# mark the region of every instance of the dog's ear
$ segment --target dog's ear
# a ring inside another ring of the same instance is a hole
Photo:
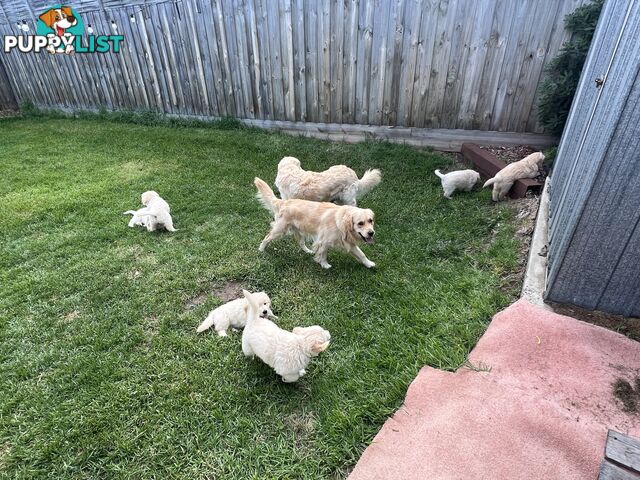
[[[349,241],[349,239],[354,237],[353,218],[353,211],[349,208],[344,208],[343,216],[340,222],[338,222],[339,228],[342,234],[343,241]]]
[[[50,9],[39,16],[39,18],[46,26],[50,28],[52,27],[55,20],[56,13],[54,9]]]
[[[371,209],[367,209],[367,212],[371,219],[375,221],[375,214]]]
[[[320,353],[327,349],[329,345],[330,341],[325,341],[327,342],[316,342],[312,347],[312,352],[316,353]]]
[[[61,6],[60,9],[65,15],[73,17],[74,16],[72,10],[70,6]]]

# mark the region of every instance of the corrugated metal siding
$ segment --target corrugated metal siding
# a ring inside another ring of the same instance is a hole
[[[609,0],[605,6],[561,143],[552,180],[549,263],[547,299],[628,315],[640,315],[640,76],[640,2],[628,0]],[[601,89],[596,89],[594,80],[606,74],[606,81]]]

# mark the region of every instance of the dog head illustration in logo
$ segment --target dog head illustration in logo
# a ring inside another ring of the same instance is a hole
[[[61,6],[58,8],[51,8],[40,15],[39,18],[44,24],[55,32],[55,34],[48,34],[61,37],[65,37],[67,29],[77,25],[78,21],[75,16],[70,6]],[[68,54],[73,52],[74,48],[71,43],[64,48],[64,53]],[[54,47],[50,45],[47,49],[50,53],[57,53]]]

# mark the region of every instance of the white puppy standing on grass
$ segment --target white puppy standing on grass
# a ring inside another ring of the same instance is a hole
[[[487,181],[482,188],[493,185],[492,197],[493,201],[499,201],[504,199],[515,182],[520,179],[534,178],[539,174],[539,170],[545,157],[542,152],[534,152],[523,159],[507,165],[492,178]]]
[[[198,334],[213,326],[219,336],[227,336],[226,330],[231,327],[237,329],[245,327],[247,319],[249,303],[246,298],[240,298],[228,302],[211,311],[206,318],[197,329]],[[258,313],[261,318],[266,318],[271,317],[277,319],[271,310],[271,301],[268,295],[263,292],[254,294],[256,301],[259,306]]]
[[[300,161],[294,157],[283,157],[278,164],[278,171],[275,183],[283,200],[292,199],[300,199],[321,202],[335,202],[346,205],[356,206],[358,198],[364,195],[377,186],[381,181],[381,172],[377,169],[368,169],[360,180],[351,168],[344,165],[336,165],[322,172],[305,171],[301,167]]]
[[[331,336],[328,331],[319,326],[304,327],[297,327],[291,332],[282,329],[274,323],[260,315],[262,298],[259,293],[253,294],[243,289],[244,295],[249,305],[246,325],[242,337],[242,349],[245,356],[250,357],[258,356],[265,363],[274,369],[277,374],[281,376],[283,381],[287,383],[295,382],[306,373],[305,369],[312,358],[318,355],[329,346]]]
[[[434,173],[441,179],[441,184],[444,191],[444,197],[450,199],[452,194],[457,190],[470,191],[478,181],[480,178],[480,174],[473,170],[466,170],[454,171],[443,175],[437,168]]]
[[[138,225],[146,227],[149,232],[163,228],[170,232],[175,232],[169,206],[167,202],[155,191],[146,191],[141,196],[141,202],[145,207],[136,211],[130,210],[123,213],[134,215],[129,223],[128,227],[134,227]]]

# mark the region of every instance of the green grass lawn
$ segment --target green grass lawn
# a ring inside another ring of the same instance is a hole
[[[444,199],[433,170],[452,161],[435,153],[379,142],[345,145],[244,129],[176,128],[86,120],[0,119],[0,475],[7,478],[273,478],[310,479],[343,478],[385,420],[401,404],[409,384],[423,364],[445,369],[457,369],[483,332],[493,314],[513,299],[504,279],[518,264],[512,209],[491,203],[489,189]],[[273,183],[280,157],[296,155],[306,169],[321,170],[334,164],[347,163],[361,175],[367,167],[381,167],[384,182],[359,203],[376,211],[376,244],[362,248],[377,267],[370,271],[343,252],[330,251],[331,270],[324,271],[289,238],[274,242],[265,254],[258,253],[258,244],[269,228],[270,214],[255,201],[254,175]],[[223,340],[212,334],[196,335],[195,328],[220,301],[211,292],[231,280],[269,293],[282,328],[320,324],[333,334],[330,348],[310,364],[307,375],[295,384],[284,384],[266,365],[243,358],[239,332]],[[138,207],[140,192],[155,188],[171,205],[177,233],[152,233],[128,227],[123,211]]]

